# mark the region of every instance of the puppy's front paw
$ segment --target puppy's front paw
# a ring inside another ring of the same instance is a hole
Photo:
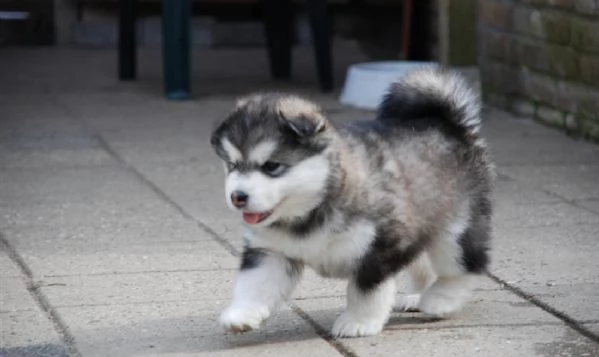
[[[360,337],[376,335],[382,331],[385,321],[381,321],[380,319],[368,318],[364,318],[358,319],[349,312],[345,311],[336,320],[332,330],[332,335],[335,337]]]
[[[241,307],[231,306],[224,310],[220,316],[220,324],[227,332],[240,333],[258,329],[262,324],[270,315],[268,308],[257,306],[243,306]]]
[[[399,300],[396,306],[395,310],[401,312],[418,312],[420,308],[418,308],[421,298],[421,294],[404,294]]]

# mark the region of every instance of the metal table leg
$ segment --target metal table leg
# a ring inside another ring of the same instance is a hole
[[[118,52],[119,78],[122,80],[132,80],[136,78],[136,6],[137,0],[119,0],[119,41]]]
[[[262,0],[262,6],[267,46],[271,72],[272,77],[278,79],[289,79],[291,76],[292,32],[292,9],[290,0]]]
[[[162,43],[163,57],[164,81],[165,93],[168,99],[175,100],[182,100],[190,98],[190,72],[191,20],[192,7],[191,6],[191,0],[162,0],[162,22],[163,36]]]
[[[312,34],[312,38],[315,52],[317,71],[319,78],[320,87],[323,92],[330,92],[333,88],[333,67],[332,63],[331,34],[330,20],[328,12],[328,2],[324,0],[308,0],[308,10],[310,19]]]

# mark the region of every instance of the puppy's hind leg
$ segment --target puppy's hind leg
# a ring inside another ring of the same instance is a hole
[[[469,220],[458,220],[451,225],[446,235],[430,247],[428,251],[430,255],[432,264],[438,276],[437,280],[422,296],[419,307],[422,312],[439,317],[446,317],[461,309],[469,299],[476,278],[485,271],[489,261],[488,250],[488,245],[490,238],[490,220],[488,215],[480,214],[474,216]]]
[[[418,311],[418,306],[420,302],[422,293],[434,283],[437,277],[431,264],[429,256],[427,252],[422,252],[419,257],[414,260],[406,269],[407,277],[407,284],[405,294],[402,294],[396,306],[396,311],[409,312],[413,312]]]
[[[347,308],[336,320],[332,331],[333,337],[358,337],[375,335],[381,332],[389,317],[393,304],[394,297],[396,290],[395,281],[393,277],[389,277],[380,283],[366,289],[355,279],[350,281],[347,290]]]

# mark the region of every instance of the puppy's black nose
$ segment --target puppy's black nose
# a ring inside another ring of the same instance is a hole
[[[245,192],[241,191],[234,191],[231,195],[231,200],[234,206],[238,208],[242,208],[246,206],[249,197]]]

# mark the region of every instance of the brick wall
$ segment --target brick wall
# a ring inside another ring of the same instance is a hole
[[[547,124],[561,128],[572,134],[599,141],[599,0],[478,0],[479,56],[483,94],[487,103],[509,110],[519,115],[531,117]]]

